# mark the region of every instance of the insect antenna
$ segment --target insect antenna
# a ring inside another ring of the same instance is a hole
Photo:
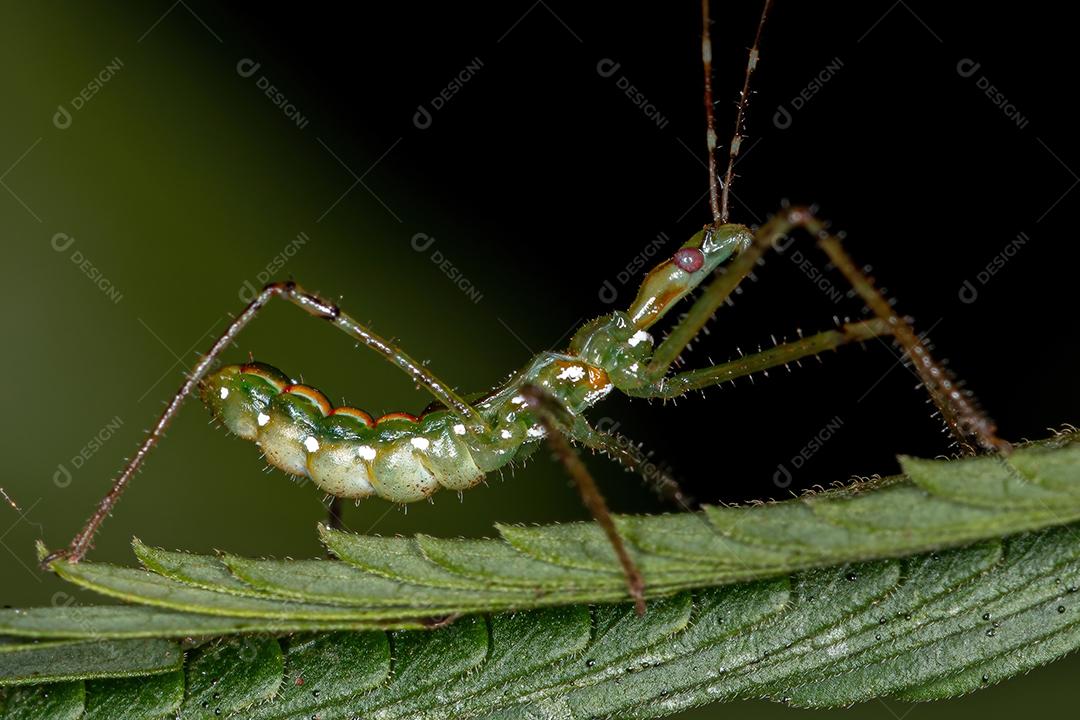
[[[3,500],[8,504],[14,509],[21,512],[21,509],[11,496],[3,489],[5,488],[0,487],[0,496],[2,496]]]
[[[715,224],[728,223],[730,202],[730,189],[734,176],[734,165],[738,156],[744,136],[742,132],[749,101],[751,77],[758,63],[761,37],[773,0],[765,0],[753,43],[749,53],[744,80],[737,106],[735,128],[728,152],[728,162],[723,181],[719,181],[716,156],[717,140],[712,85],[712,48],[710,30],[709,0],[702,0],[702,55],[704,75],[704,101],[706,112],[706,134],[710,183],[710,206]]]

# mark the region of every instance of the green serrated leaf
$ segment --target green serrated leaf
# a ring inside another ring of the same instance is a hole
[[[7,720],[79,720],[84,710],[85,690],[82,682],[69,682],[25,687],[8,690],[4,700],[2,719]]]
[[[390,674],[391,655],[387,636],[383,633],[335,633],[313,636],[291,642],[285,656],[286,675],[280,691],[268,702],[247,712],[246,716],[252,720],[268,720],[317,716],[319,708],[376,687],[383,683]]]
[[[225,556],[224,561],[232,573],[242,581],[262,591],[305,601],[315,600],[326,603],[365,607],[381,606],[390,607],[405,607],[420,608],[436,608],[431,614],[449,613],[471,605],[485,605],[486,594],[447,588],[430,588],[420,585],[407,584],[367,573],[345,563],[325,560],[293,561],[254,560],[234,556]]]
[[[428,560],[414,541],[376,536],[366,536],[336,530],[320,525],[319,530],[320,536],[326,546],[336,557],[367,572],[404,583],[424,585],[429,587],[477,590],[496,589],[515,597],[528,597],[529,591],[515,588],[495,588],[489,583],[447,571]]]
[[[779,503],[662,516],[616,519],[644,573],[650,600],[643,619],[627,605],[543,607],[554,603],[605,603],[625,597],[624,581],[602,531],[590,524],[500,528],[503,539],[367,538],[322,528],[322,536],[339,560],[275,561],[169,553],[137,544],[137,556],[155,573],[92,563],[54,565],[63,577],[152,608],[48,608],[0,613],[0,633],[26,637],[99,637],[80,646],[100,653],[109,634],[173,637],[183,629],[274,633],[209,643],[189,657],[182,717],[207,717],[216,699],[222,712],[282,720],[349,718],[652,718],[717,700],[768,697],[807,707],[837,707],[888,694],[915,701],[965,693],[1051,660],[1080,646],[1080,526],[1067,523],[1080,515],[1080,455],[1074,432],[999,458],[946,461],[903,461],[911,477],[886,478]],[[431,630],[318,633],[284,638],[281,633],[344,624],[431,623],[444,612],[453,625]],[[131,696],[138,688],[118,681],[88,682],[93,703]],[[34,687],[7,690],[5,718],[43,701]],[[29,651],[17,641],[0,644],[0,659]],[[465,617],[457,614],[505,608],[535,609]],[[255,661],[245,664],[237,656],[244,646]]]
[[[320,704],[318,711],[321,720],[345,720],[360,716],[367,718],[390,717],[399,705],[413,699],[428,700],[429,704],[435,703],[443,687],[483,664],[490,650],[488,627],[484,619],[475,617],[464,619],[460,622],[433,633],[410,631],[394,633],[390,639],[394,652],[394,672],[389,682],[371,692],[358,692],[340,700]]]
[[[514,587],[564,591],[574,589],[593,591],[605,587],[613,590],[622,586],[625,581],[612,569],[599,572],[582,569],[557,566],[522,555],[508,544],[491,540],[444,539],[418,534],[415,539],[420,550],[427,559],[446,571],[489,584]]]
[[[236,617],[260,618],[278,620],[363,621],[383,617],[383,613],[312,603],[302,603],[284,599],[242,596],[195,587],[158,575],[135,569],[112,565],[83,562],[75,565],[64,562],[55,562],[52,567],[61,577],[75,584],[119,599],[187,612]],[[403,627],[421,627],[422,623],[409,620],[414,613],[402,612],[402,617],[382,624]]]
[[[139,678],[91,681],[86,683],[86,709],[80,720],[155,720],[176,714],[183,702],[185,689],[184,672],[176,671],[155,676]]]
[[[178,720],[209,720],[248,708],[273,696],[281,684],[284,670],[284,661],[280,645],[276,639],[265,637],[231,638],[204,647],[197,651],[187,665],[187,695],[178,714]]]
[[[293,632],[317,630],[331,631],[369,628],[372,624],[358,621],[316,621],[292,619],[274,620],[177,612],[149,606],[72,606],[14,609],[0,609],[0,633],[21,638],[64,639],[120,639],[153,637],[174,638],[200,637],[252,633],[282,634]]]
[[[0,685],[21,685],[84,679],[141,676],[167,672],[181,668],[183,656],[178,644],[162,639],[134,639],[129,640],[48,642],[37,644],[0,646]]]

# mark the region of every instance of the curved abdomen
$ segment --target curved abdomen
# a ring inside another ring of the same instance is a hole
[[[205,380],[202,390],[203,399],[217,419],[238,436],[257,443],[269,463],[291,474],[310,477],[317,486],[334,496],[359,499],[375,495],[394,502],[405,503],[425,499],[440,488],[463,491],[479,483],[490,469],[479,466],[469,445],[466,427],[449,411],[436,411],[419,418],[399,412],[373,420],[366,412],[348,407],[333,408],[321,391],[295,383],[277,369],[258,363],[226,366]]]

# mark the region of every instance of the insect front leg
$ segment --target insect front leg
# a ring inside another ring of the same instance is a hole
[[[828,232],[826,223],[819,219],[808,208],[790,207],[783,210],[763,225],[754,235],[753,242],[736,257],[695,302],[684,319],[658,348],[646,370],[646,376],[651,383],[659,382],[691,340],[698,334],[719,307],[751,272],[766,252],[796,230],[802,230],[816,239],[817,243],[876,317],[887,326],[889,332],[908,357],[949,429],[960,445],[968,451],[977,446],[991,452],[1009,452],[1009,444],[997,436],[994,424],[958,386],[955,380],[942,365],[933,358],[924,342],[915,332],[910,323],[895,312],[889,302],[843,248],[839,237]]]
[[[85,525],[73,539],[67,549],[50,554],[42,562],[43,567],[48,567],[53,560],[62,557],[73,563],[82,559],[90,548],[95,534],[111,512],[134,475],[142,466],[149,452],[155,447],[178,412],[183,402],[205,379],[217,359],[272,298],[280,297],[303,309],[311,315],[329,322],[361,344],[377,352],[430,392],[439,402],[458,413],[469,432],[485,437],[489,430],[484,419],[449,386],[394,344],[384,339],[346,314],[334,303],[304,289],[292,281],[268,284],[229,325],[202,357],[169,402],[165,410],[148,432],[136,452],[124,467]]]
[[[626,390],[627,394],[638,397],[669,399],[677,398],[691,391],[717,385],[791,363],[853,342],[863,342],[872,338],[890,335],[892,331],[888,323],[876,318],[868,321],[846,323],[833,330],[825,331],[755,353],[749,354],[729,362],[652,379],[647,385]]]
[[[615,525],[605,500],[595,481],[568,440],[567,435],[572,433],[574,427],[582,422],[570,417],[566,408],[557,400],[535,385],[525,385],[520,392],[528,406],[536,415],[545,429],[548,443],[575,483],[584,503],[603,530],[612,546],[625,575],[628,591],[634,602],[638,616],[644,615],[646,608],[644,597],[644,581],[639,569],[627,550],[625,541]]]

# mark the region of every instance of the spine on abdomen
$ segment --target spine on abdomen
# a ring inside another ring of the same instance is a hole
[[[204,381],[201,395],[215,417],[237,436],[256,442],[270,464],[295,475],[310,477],[317,486],[334,496],[359,499],[375,495],[393,502],[405,503],[425,499],[440,488],[463,491],[481,482],[487,469],[480,467],[467,441],[466,428],[455,415],[443,409],[418,417],[399,412],[374,419],[363,411],[347,407],[334,408],[319,390],[295,383],[277,369],[260,363],[225,366]]]

